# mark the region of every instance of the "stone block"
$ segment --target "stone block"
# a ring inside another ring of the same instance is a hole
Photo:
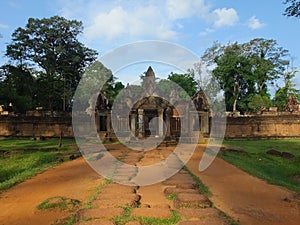
[[[124,209],[122,208],[97,208],[93,209],[86,209],[80,210],[77,214],[78,220],[81,220],[85,218],[110,219],[114,217],[115,216],[121,216],[124,211]]]
[[[179,209],[180,208],[204,208],[211,207],[211,203],[209,199],[203,195],[199,194],[183,193],[179,193],[176,197],[174,201],[174,206]]]
[[[128,222],[124,225],[143,225],[138,221],[129,221],[131,222]]]
[[[169,196],[171,194],[188,193],[192,193],[197,194],[200,192],[196,189],[192,189],[188,188],[188,189],[173,187],[168,187],[166,188],[165,188],[164,192],[166,196]]]
[[[135,194],[118,195],[106,194],[100,194],[92,203],[92,205],[96,207],[103,208],[119,207],[124,206],[137,207],[139,204],[140,196]]]
[[[199,218],[210,217],[218,217],[222,214],[221,213],[218,209],[212,208],[181,208],[183,209],[179,209],[178,211],[182,218],[187,219]]]
[[[158,218],[168,218],[172,217],[172,213],[170,209],[166,208],[134,208],[131,213],[132,216],[148,217],[149,218],[153,217]]]
[[[96,220],[92,220],[80,222],[79,222],[74,225],[115,225],[115,223],[111,222],[113,221],[98,219],[94,219]]]

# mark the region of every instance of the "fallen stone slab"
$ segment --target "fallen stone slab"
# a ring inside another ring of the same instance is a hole
[[[143,157],[143,155],[141,154],[137,155],[130,155],[126,157],[122,160],[124,163],[128,163],[129,165],[129,162],[136,162],[140,161]]]
[[[221,215],[221,211],[217,209],[213,208],[183,208],[178,210],[179,213],[183,219],[189,219],[189,220],[194,218],[198,218],[211,217],[218,217]]]
[[[114,217],[115,216],[119,216],[123,214],[124,210],[123,208],[97,208],[93,209],[87,209],[79,210],[76,217],[78,221],[79,221],[85,218],[110,219]]]
[[[225,219],[217,217],[207,217],[209,218],[198,219],[200,220],[186,221],[182,221],[177,224],[178,225],[229,225],[230,223]]]
[[[183,179],[177,178],[179,179],[175,178],[177,179],[171,178],[168,179],[162,182],[163,185],[172,186],[174,186],[184,184],[189,184],[197,187],[198,186],[196,182],[191,178],[181,178]]]
[[[126,193],[117,195],[109,193],[101,193],[94,199],[99,200],[110,200],[114,201],[114,199],[119,200],[123,199],[128,200],[136,201],[138,202],[140,200],[141,196],[137,194],[133,194],[129,193],[131,194]]]
[[[101,194],[92,202],[92,206],[102,208],[120,207],[123,206],[137,207],[139,204],[140,196],[135,194],[119,195],[101,195]]]
[[[114,174],[112,178],[115,182],[119,182],[121,183],[125,182],[126,183],[132,179],[134,177],[135,177],[136,174],[129,174],[131,175],[127,174]]]
[[[281,152],[275,149],[271,149],[266,152],[266,153],[270,155],[277,156],[281,157]]]
[[[122,156],[124,154],[122,152],[115,150],[117,151],[109,151],[109,152],[113,157],[118,158]]]
[[[288,152],[281,152],[274,149],[271,149],[266,152],[266,153],[271,155],[284,158],[289,159],[295,158],[296,157],[292,154]]]
[[[182,221],[177,224],[178,225],[200,225],[200,224],[199,220],[195,220],[197,221]]]
[[[185,193],[180,193],[175,197],[174,202],[174,207],[179,208],[177,209],[184,208],[204,208],[211,207],[211,203],[209,199],[203,195],[199,194]]]
[[[189,175],[189,174],[186,170],[182,169],[177,173],[181,174],[185,174]]]
[[[106,186],[102,189],[100,194],[116,194],[114,195],[121,194],[125,194],[136,193],[137,187],[135,186],[128,186],[115,183],[112,183]]]
[[[131,222],[128,222],[124,225],[143,225],[138,221],[129,221]]]
[[[96,220],[92,220],[80,222],[79,222],[74,225],[115,225],[115,223],[111,222],[113,221],[98,219],[94,219]]]
[[[151,218],[151,217],[160,218],[168,218],[172,217],[172,213],[170,209],[168,208],[133,208],[131,214],[133,216],[137,216]]]
[[[188,189],[173,187],[168,187],[166,188],[165,188],[164,192],[166,196],[168,196],[172,194],[186,193],[190,193],[199,194],[199,191],[197,189],[193,189],[189,188]]]
[[[198,224],[200,225],[217,225],[215,224],[222,225],[228,225],[232,224],[225,218],[219,217],[208,217],[204,218],[200,220],[202,222],[200,223]]]
[[[281,155],[282,158],[291,159],[295,158],[295,155],[292,154],[288,152],[282,152]]]
[[[170,205],[165,203],[166,204],[162,203],[160,204],[156,204],[149,207],[152,208],[159,208],[163,209],[164,208],[169,209],[172,207]]]
[[[181,173],[177,173],[168,179],[169,180],[174,180],[181,181],[183,180],[194,181],[193,179],[188,173],[184,172],[179,172]]]
[[[184,183],[176,184],[176,188],[185,189],[198,189],[199,185],[195,182],[191,182],[193,183]]]
[[[126,174],[130,176],[130,175],[135,174],[139,171],[138,170],[137,168],[128,168],[120,167],[119,169],[118,167],[114,173],[117,174],[122,174],[126,175]]]
[[[207,218],[202,218],[198,220],[192,220],[182,221],[176,225],[228,225],[232,224],[225,218],[217,217],[205,217]]]
[[[247,154],[247,152],[243,150],[237,149],[229,149],[231,148],[227,149],[226,148],[221,151],[231,152],[229,153],[243,154]]]

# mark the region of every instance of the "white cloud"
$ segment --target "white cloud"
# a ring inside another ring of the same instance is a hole
[[[209,4],[210,0],[167,0],[166,2],[159,0],[146,0],[133,2],[131,1],[117,0],[113,1],[97,0],[86,1],[84,0],[75,0],[71,1],[63,0],[57,0],[60,7],[60,14],[65,17],[71,19],[77,19],[82,21],[85,27],[84,32],[84,37],[87,42],[92,42],[97,40],[110,42],[114,41],[127,42],[143,39],[159,39],[172,41],[184,35],[185,29],[188,21],[190,27],[193,23],[194,29],[199,28],[206,31],[201,34],[210,33],[224,26],[232,26],[236,24],[239,19],[236,11],[232,8],[220,8],[213,10]],[[209,24],[213,25],[210,28],[204,27]],[[192,23],[189,19],[193,18]]]
[[[211,33],[215,32],[215,30],[211,28],[206,28],[205,31],[200,32],[199,35],[201,36],[205,36]]]
[[[0,23],[0,29],[5,29],[9,28],[9,26],[5,24]]]
[[[195,15],[201,17],[205,16],[208,12],[209,11],[209,7],[210,6],[206,5],[205,0],[183,0],[185,1],[179,0],[168,0],[166,4],[168,14],[170,19],[174,19],[172,20],[187,18],[191,17]]]
[[[215,28],[219,28],[225,26],[233,26],[238,23],[239,18],[238,14],[235,9],[231,8],[227,9],[228,8],[220,8],[215,10],[214,10],[211,15],[212,21],[213,19],[213,24]]]
[[[107,12],[99,12],[95,17],[90,25],[86,28],[85,32],[85,36],[89,39],[93,39],[98,37],[103,38],[108,41],[116,39],[120,37],[148,37],[165,39],[174,39],[176,36],[176,32],[172,30],[170,25],[167,20],[164,20],[158,9],[154,6],[141,6],[136,8],[132,10],[125,10],[122,6],[118,6],[112,9]]]
[[[259,21],[261,20],[258,19],[254,16],[252,16],[247,22],[249,28],[253,30],[259,29],[265,26],[265,24]]]

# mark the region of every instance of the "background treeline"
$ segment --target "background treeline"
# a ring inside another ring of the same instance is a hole
[[[117,82],[111,71],[96,61],[97,52],[78,41],[78,37],[83,31],[83,23],[75,20],[68,20],[62,17],[55,16],[50,18],[38,19],[30,18],[24,28],[19,27],[13,32],[11,42],[7,46],[5,54],[10,61],[0,67],[0,104],[7,108],[11,102],[15,111],[21,113],[40,107],[44,110],[70,111],[72,107],[73,96],[77,86],[85,71],[89,66],[97,64],[94,68],[101,68],[96,72],[109,74],[110,78],[103,89],[112,101],[120,90],[125,87],[121,82]],[[214,84],[219,84],[225,96],[227,111],[255,112],[276,105],[280,110],[284,109],[288,96],[292,95],[299,99],[299,92],[295,87],[293,79],[297,71],[292,64],[292,58],[287,50],[279,46],[275,40],[269,40],[261,38],[257,38],[245,43],[230,43],[223,45],[216,43],[206,50],[199,63],[184,74],[171,73],[168,79],[180,85],[191,96],[201,89],[212,95],[218,95]]]

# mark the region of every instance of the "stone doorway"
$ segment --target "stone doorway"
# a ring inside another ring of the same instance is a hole
[[[144,119],[144,131],[145,137],[149,137],[150,135],[155,136],[159,135],[159,128],[158,111],[156,110],[145,110]]]

